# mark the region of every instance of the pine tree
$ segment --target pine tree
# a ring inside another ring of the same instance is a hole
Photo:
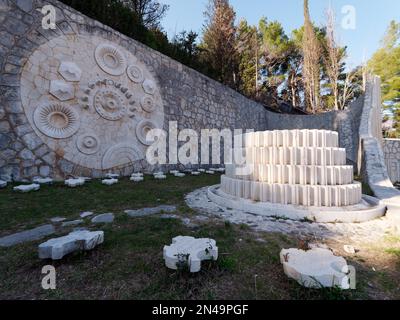
[[[392,111],[395,122],[395,126],[396,132],[395,136],[400,137],[400,42],[400,23],[392,21],[386,33],[382,42],[383,47],[376,52],[368,63],[368,69],[373,73],[381,77],[382,85],[382,100],[387,103],[389,109]]]
[[[253,26],[249,26],[246,20],[241,20],[237,29],[237,34],[235,48],[237,52],[238,56],[239,69],[238,86],[240,92],[249,97],[256,99],[258,95],[258,90],[259,72],[258,68],[259,60],[259,37],[257,28]]]
[[[203,50],[203,58],[205,62],[209,64],[214,71],[218,80],[232,87],[236,87],[237,83],[237,57],[235,47],[236,28],[235,23],[236,14],[234,10],[230,5],[228,0],[210,0],[208,9],[205,13],[206,19],[206,23],[204,28],[203,39],[201,46]]]
[[[304,0],[304,16],[305,20],[304,24],[303,47],[303,78],[305,90],[305,99],[306,109],[312,113],[316,113],[321,107],[320,98],[320,74],[321,46],[315,32],[314,27],[310,19],[309,11],[308,0]]]

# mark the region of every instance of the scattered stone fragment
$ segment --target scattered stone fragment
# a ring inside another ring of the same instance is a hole
[[[170,214],[163,214],[165,215],[161,215],[160,218],[163,219],[180,219],[180,217],[176,215]]]
[[[319,289],[323,287],[338,287],[345,290],[350,288],[349,279],[346,273],[348,269],[347,263],[345,259],[334,255],[332,251],[320,248],[317,248],[307,251],[296,249],[282,250],[280,256],[281,262],[283,265],[285,274],[289,277],[295,280],[301,285],[308,288],[314,288]]]
[[[91,216],[95,213],[91,212],[84,212],[80,214],[81,219],[82,218],[86,218]]]
[[[191,173],[191,175],[196,176],[202,175],[201,174],[201,172],[197,171],[195,171]]]
[[[177,172],[179,173],[175,173],[174,176],[177,177],[181,178],[187,176],[183,173]]]
[[[105,224],[112,223],[114,220],[114,214],[110,213],[106,214],[104,214],[96,216],[97,217],[92,218],[91,222],[97,224]]]
[[[36,184],[45,185],[49,185],[53,184],[53,179],[49,178],[36,178],[32,181]]]
[[[206,216],[200,215],[202,216],[197,216],[196,215],[195,220],[199,221],[204,222],[208,221],[210,218]]]
[[[62,227],[68,227],[80,225],[81,224],[85,222],[82,220],[75,220],[73,221],[64,222],[62,225]]]
[[[208,260],[218,260],[218,248],[216,245],[216,241],[212,239],[197,239],[190,237],[179,236],[172,240],[172,245],[164,247],[163,254],[166,266],[171,269],[176,270],[183,268],[188,267],[191,273],[195,273],[201,271],[201,261]]]
[[[197,170],[201,173],[205,173],[207,171],[204,169],[199,169]]]
[[[79,177],[76,179],[81,179],[85,181],[85,182],[89,182],[92,181],[92,178],[88,177]]]
[[[119,182],[118,179],[104,179],[106,180],[102,180],[102,184],[105,185],[110,186],[118,183]]]
[[[130,176],[133,177],[144,177],[144,174],[142,173],[134,173]]]
[[[93,249],[97,246],[104,242],[104,231],[89,232],[91,231],[75,231],[64,237],[53,239],[41,244],[39,247],[39,258],[44,259],[61,260],[65,256],[75,251],[83,250],[88,251]]]
[[[132,176],[130,179],[130,181],[135,182],[142,182],[144,181],[144,177],[140,176]]]
[[[0,180],[0,189],[3,188],[7,187],[7,183],[8,184],[6,181]]]
[[[134,217],[132,218],[138,217],[142,217],[160,214],[163,213],[172,213],[176,212],[177,208],[174,206],[168,206],[164,205],[162,206],[151,208],[146,208],[135,210],[126,210],[125,213],[130,217]]]
[[[1,238],[0,239],[0,246],[5,247],[9,247],[26,242],[34,241],[39,240],[45,237],[55,233],[55,228],[53,225],[49,224],[50,225],[46,225],[42,226],[29,230],[14,234]]]
[[[40,189],[40,185],[38,184],[33,184],[29,185],[23,185],[15,187],[14,188],[13,190],[18,192],[27,193],[33,191],[38,191]]]
[[[356,248],[350,245],[344,245],[344,251],[349,254],[352,254],[353,255],[357,253],[357,250],[355,249]]]
[[[215,174],[215,172],[210,170],[208,171],[206,171],[206,173],[211,175]]]
[[[184,225],[189,228],[194,228],[198,227],[198,225],[194,223],[192,223],[191,219],[187,218],[182,218],[181,220]]]
[[[157,180],[166,180],[167,178],[167,176],[165,175],[156,175],[153,177]]]
[[[180,172],[177,170],[172,170],[171,169],[170,174],[174,175]]]
[[[69,187],[73,188],[84,185],[85,183],[85,179],[81,178],[76,178],[78,179],[71,179],[65,180],[65,185],[67,185]]]
[[[318,243],[309,243],[308,246],[308,248],[312,250],[313,249],[317,249],[317,248],[330,250],[330,249],[326,244]]]
[[[63,222],[67,220],[66,218],[62,217],[54,217],[56,218],[52,218],[50,221],[55,224],[58,224]]]
[[[119,174],[107,173],[105,177],[109,179],[117,179],[121,176]]]

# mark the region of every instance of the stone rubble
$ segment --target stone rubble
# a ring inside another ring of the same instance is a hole
[[[172,240],[172,245],[164,247],[163,254],[166,267],[170,269],[177,270],[181,268],[188,267],[191,273],[198,273],[201,269],[201,262],[205,260],[218,260],[218,248],[216,245],[216,241],[212,239],[196,239],[192,237],[178,236]]]
[[[6,181],[0,180],[0,189],[7,187],[7,183],[8,184]]]
[[[93,249],[104,242],[104,231],[89,232],[91,231],[77,231],[71,233],[67,236],[53,239],[39,245],[39,259],[45,259],[60,260],[67,255],[73,252],[81,250],[88,251]]]

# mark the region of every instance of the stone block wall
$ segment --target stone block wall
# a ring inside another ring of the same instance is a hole
[[[0,4],[0,178],[4,180],[29,180],[36,176],[63,178],[70,176],[100,177],[111,170],[128,176],[133,170],[152,171],[160,169],[149,165],[143,156],[146,144],[143,140],[144,133],[153,127],[168,129],[170,121],[177,121],[179,129],[229,129],[260,130],[317,128],[339,131],[341,146],[347,148],[349,162],[355,163],[359,143],[358,134],[359,118],[363,105],[362,99],[355,102],[349,111],[328,113],[317,116],[303,116],[281,115],[267,111],[262,105],[248,99],[231,89],[96,21],[87,17],[55,0],[2,0]],[[51,4],[56,8],[56,30],[43,30],[41,7]]]
[[[400,181],[400,139],[385,139],[384,142],[384,152],[386,163],[387,169],[392,182],[395,183],[399,183]]]

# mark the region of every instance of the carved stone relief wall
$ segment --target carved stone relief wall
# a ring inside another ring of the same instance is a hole
[[[164,122],[163,104],[157,82],[146,66],[127,50],[107,40],[98,37],[81,35],[72,37],[63,36],[52,39],[33,52],[23,70],[21,80],[21,91],[22,105],[31,125],[42,140],[54,151],[73,163],[87,168],[105,170],[128,165],[136,161],[144,159],[146,150],[150,142],[146,140],[146,133],[153,128],[163,128]]]

